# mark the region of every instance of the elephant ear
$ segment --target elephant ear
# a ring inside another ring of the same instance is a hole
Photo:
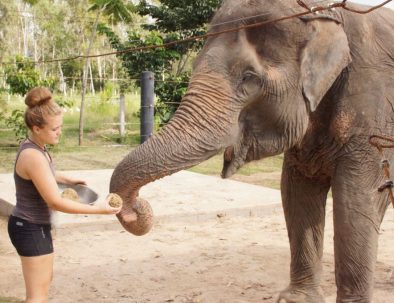
[[[301,78],[304,97],[310,112],[314,112],[322,99],[344,68],[346,68],[351,61],[350,51],[347,37],[340,24],[326,18],[316,18],[311,20],[306,21],[310,31],[310,37],[301,53]]]

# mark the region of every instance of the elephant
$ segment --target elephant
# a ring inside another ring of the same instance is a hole
[[[110,182],[110,192],[119,194],[125,203],[117,217],[125,229],[139,236],[147,232],[151,225],[152,213],[148,202],[139,197],[139,189],[150,182],[198,164],[206,159],[223,152],[222,178],[228,178],[246,163],[280,154],[284,155],[281,179],[281,193],[291,255],[289,286],[278,294],[278,302],[325,302],[321,284],[323,242],[327,196],[331,189],[333,203],[334,247],[336,294],[336,302],[372,302],[374,275],[380,226],[390,202],[392,184],[387,179],[391,169],[388,163],[393,160],[393,152],[372,142],[381,139],[394,137],[394,12],[387,8],[380,8],[367,14],[357,14],[342,7],[313,11],[314,2],[285,0],[224,0],[210,22],[209,34],[193,65],[193,70],[187,90],[177,111],[166,126],[124,157],[114,169]],[[365,11],[368,7],[346,2],[346,6]],[[296,14],[299,16],[287,19],[282,17]],[[302,14],[307,7],[311,8],[309,14]],[[329,5],[324,1],[319,1],[318,5]]]

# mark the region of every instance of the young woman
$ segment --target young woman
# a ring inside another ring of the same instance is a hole
[[[119,212],[120,208],[113,208],[108,205],[108,200],[105,204],[91,205],[83,204],[61,197],[58,187],[57,182],[67,184],[86,184],[83,180],[70,178],[55,171],[51,158],[46,148],[47,143],[53,145],[58,143],[60,138],[63,118],[61,108],[54,102],[51,92],[46,88],[34,88],[26,95],[25,102],[27,106],[25,114],[25,122],[29,130],[29,137],[20,146],[16,159],[14,174],[16,189],[16,204],[8,223],[8,230],[11,241],[20,255],[26,290],[26,302],[30,303],[47,302],[50,284],[52,279],[54,257],[51,231],[50,210],[55,210],[67,213],[78,214],[115,214]]]

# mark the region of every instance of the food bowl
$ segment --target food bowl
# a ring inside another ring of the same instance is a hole
[[[86,204],[91,204],[95,202],[98,198],[98,194],[93,190],[87,186],[79,184],[73,185],[58,183],[59,190],[62,192],[63,191],[67,188],[69,188],[74,189],[77,193],[79,197],[79,202]]]

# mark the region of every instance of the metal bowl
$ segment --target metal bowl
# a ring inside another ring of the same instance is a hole
[[[98,198],[98,194],[93,190],[87,186],[79,184],[75,185],[64,184],[62,183],[58,183],[58,185],[59,189],[62,193],[64,189],[69,188],[70,188],[74,189],[77,193],[79,197],[79,201],[82,203],[87,204],[91,204],[95,202]]]

